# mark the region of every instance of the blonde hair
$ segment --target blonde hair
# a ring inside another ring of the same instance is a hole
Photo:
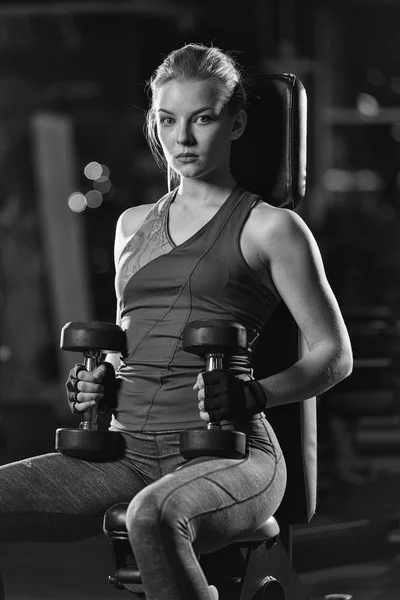
[[[182,81],[197,80],[212,80],[218,90],[222,102],[232,114],[237,114],[241,109],[245,108],[247,99],[240,67],[230,54],[215,47],[208,47],[202,44],[190,43],[170,53],[158,67],[147,84],[151,94],[150,107],[146,114],[145,135],[154,158],[160,169],[167,170],[168,188],[170,190],[179,183],[179,176],[167,164],[157,134],[157,127],[154,103],[156,93],[162,85],[172,80]]]

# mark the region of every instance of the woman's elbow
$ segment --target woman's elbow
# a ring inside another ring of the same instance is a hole
[[[339,358],[337,364],[337,384],[341,381],[350,376],[353,370],[353,355],[350,343],[349,345],[342,347],[339,353]]]

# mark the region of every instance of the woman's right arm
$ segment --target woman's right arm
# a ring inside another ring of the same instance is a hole
[[[103,363],[98,366],[93,372],[89,372],[81,365],[76,365],[70,372],[66,384],[68,401],[73,412],[78,413],[87,410],[97,404],[101,404],[105,391],[105,387],[111,386],[111,392],[114,393],[115,380],[114,371],[117,369],[121,362],[118,354],[110,353],[105,357],[105,362],[110,363],[112,367]],[[145,206],[134,207],[127,210],[119,217],[116,228],[114,247],[114,257],[116,270],[122,252],[128,240],[136,231],[151,208],[151,205],[143,205]],[[121,326],[120,311],[120,302],[117,298],[117,306],[116,323]]]
[[[129,208],[121,214],[117,222],[115,235],[114,248],[114,256],[115,272],[117,272],[119,261],[122,253],[128,241],[140,226],[153,206],[153,204],[148,204]],[[106,361],[111,363],[116,371],[121,362],[118,354],[113,353],[106,356]],[[121,326],[120,309],[120,299],[117,297],[116,318],[116,324]]]
[[[111,354],[107,354],[105,360],[113,365],[115,371],[118,368],[121,362],[119,355],[120,354],[114,353],[109,353]],[[117,301],[116,320],[116,324],[120,326],[121,326],[120,311],[119,305],[119,301]]]
[[[115,273],[117,271],[119,260],[127,239],[129,237],[126,232],[127,228],[127,223],[131,222],[131,216],[135,208],[130,208],[120,215],[117,222],[114,241],[114,259]],[[111,353],[106,356],[106,361],[112,364],[115,370],[117,369],[121,362],[118,354],[114,353]],[[120,302],[118,297],[117,299],[116,314],[116,324],[121,326],[120,309]]]

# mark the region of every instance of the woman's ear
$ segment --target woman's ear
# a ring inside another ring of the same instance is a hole
[[[242,135],[245,130],[247,122],[247,116],[246,112],[242,109],[237,114],[234,119],[232,128],[231,139],[234,140],[238,139]]]

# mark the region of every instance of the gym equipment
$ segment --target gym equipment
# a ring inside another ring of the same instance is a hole
[[[292,563],[292,544],[291,525],[309,522],[314,513],[316,504],[316,400],[312,398],[300,403],[294,403],[268,409],[268,418],[278,438],[286,460],[288,480],[285,494],[277,513],[245,540],[233,540],[230,545],[216,552],[202,555],[199,560],[208,582],[216,586],[221,600],[262,600],[267,599],[306,600],[306,594]],[[279,207],[294,209],[305,194],[306,160],[306,94],[301,82],[292,74],[261,74],[251,79],[249,88],[248,124],[245,134],[233,144],[232,162],[238,183]],[[296,324],[285,305],[281,303],[257,340],[257,346],[253,348],[252,364],[255,379],[261,379],[287,368],[307,351]],[[141,584],[140,574],[128,540],[125,519],[127,504],[121,503],[110,508],[104,516],[104,530],[114,551],[115,569],[109,580],[117,589],[137,589]]]
[[[98,429],[98,408],[96,406],[81,413],[81,422],[78,429],[68,428],[60,428],[56,430],[55,448],[59,452],[66,455],[85,460],[110,460],[119,456],[123,448],[123,438],[119,432]],[[69,322],[61,330],[60,346],[64,351],[83,352],[85,368],[89,371],[94,371],[101,362],[102,355],[110,353],[126,354],[126,343],[125,332],[117,325],[112,323],[93,321],[85,322]]]
[[[209,371],[223,368],[223,359],[225,354],[247,349],[247,333],[245,328],[238,323],[224,320],[212,320],[208,321],[195,321],[188,323],[183,332],[182,342],[184,351],[206,357],[205,371]],[[218,422],[208,422],[204,429],[182,431],[180,435],[180,452],[183,457],[189,459],[201,456],[215,456],[233,458],[240,458],[245,455],[246,443],[246,435],[240,431],[223,430]]]

